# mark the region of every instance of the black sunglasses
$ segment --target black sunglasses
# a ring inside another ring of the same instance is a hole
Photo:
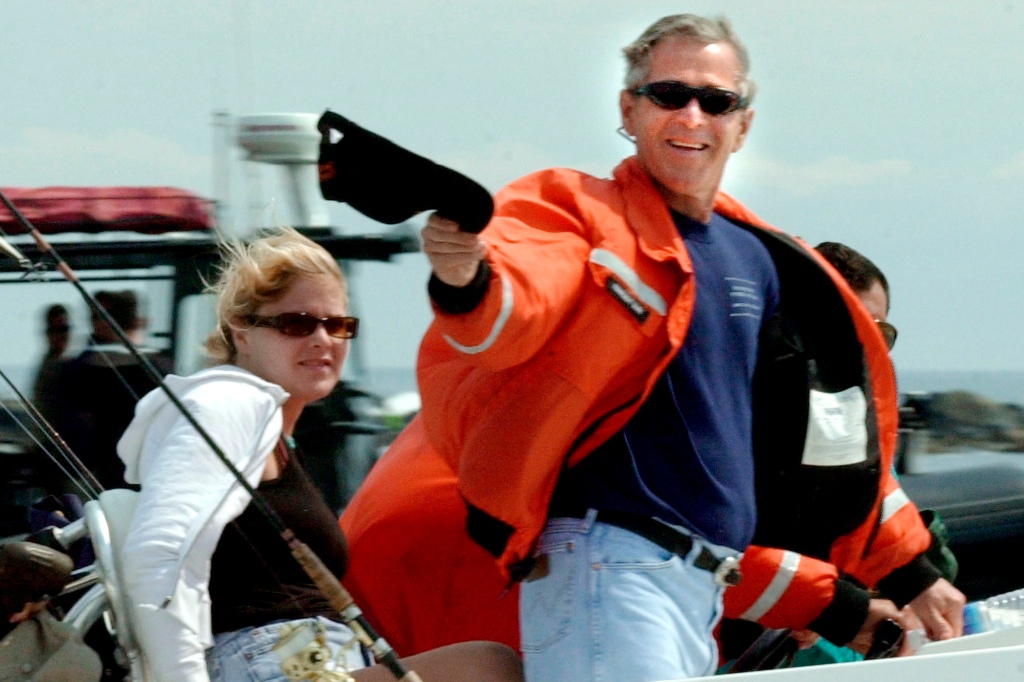
[[[875,321],[884,338],[889,350],[891,350],[896,342],[898,333],[896,327],[890,323],[876,319]]]
[[[645,96],[658,107],[668,110],[678,110],[684,108],[692,99],[696,99],[701,110],[706,114],[718,116],[724,115],[747,106],[748,102],[746,98],[735,92],[723,88],[706,86],[696,87],[677,81],[659,81],[646,84],[632,90],[633,96]]]
[[[343,339],[351,339],[357,336],[359,325],[359,319],[355,317],[338,316],[334,317],[319,318],[304,312],[288,312],[273,316],[250,315],[245,318],[246,322],[254,327],[262,327],[275,329],[286,336],[297,337],[305,337],[313,334],[319,325],[323,324],[325,330],[331,337]]]

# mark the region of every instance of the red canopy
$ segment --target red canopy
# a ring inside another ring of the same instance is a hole
[[[211,229],[214,222],[211,201],[181,189],[165,187],[47,187],[43,188],[11,188],[2,190],[24,216],[43,233],[120,231],[127,230],[148,234],[157,234],[174,231],[193,231]],[[20,234],[26,231],[6,207],[0,202],[0,226],[7,234]]]

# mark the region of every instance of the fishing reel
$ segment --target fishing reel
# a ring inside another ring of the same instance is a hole
[[[346,669],[342,659],[344,648],[340,651],[333,667],[328,669],[332,661],[331,653],[326,641],[326,633],[322,624],[317,621],[308,621],[295,625],[287,622],[278,629],[280,639],[273,649],[282,659],[281,668],[290,680],[316,682],[355,682]]]

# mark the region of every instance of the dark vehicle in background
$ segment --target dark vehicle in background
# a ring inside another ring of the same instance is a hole
[[[203,367],[202,342],[215,324],[211,297],[203,293],[204,283],[214,279],[218,255],[218,235],[213,229],[207,200],[176,190],[173,196],[149,191],[154,188],[106,188],[69,190],[63,187],[60,192],[37,190],[35,202],[23,200],[26,216],[51,238],[55,248],[88,289],[140,289],[148,310],[164,314],[151,316],[147,343],[172,359],[175,373],[188,374]],[[381,415],[382,398],[360,383],[358,377],[344,377],[330,396],[310,406],[294,433],[314,477],[333,509],[341,510],[378,456],[388,429]],[[63,490],[78,492],[41,449],[55,450],[18,400],[6,399],[0,415],[0,536],[28,531],[26,507],[45,493]],[[337,257],[344,270],[352,261],[387,261],[399,254],[419,250],[416,238],[406,233],[340,235],[330,228],[297,228]],[[1,259],[0,288],[12,298],[26,287],[41,288],[66,280],[46,266],[28,274],[14,259]],[[11,240],[35,264],[48,262],[32,242]],[[360,283],[349,282],[355,296]],[[9,387],[4,386],[0,394],[10,395]]]
[[[329,208],[320,194],[317,165],[321,136],[316,126],[319,115],[298,113],[260,114],[234,118],[218,112],[215,127],[216,184],[220,203],[175,188],[130,188],[121,187],[13,189],[4,192],[48,239],[89,290],[132,288],[141,294],[149,319],[147,343],[169,357],[175,374],[189,374],[203,367],[202,344],[216,322],[211,298],[203,293],[204,283],[213,280],[222,232],[253,234],[258,216],[250,209],[263,206],[260,216],[276,224],[292,225],[334,254],[349,277],[350,293],[357,298],[360,284],[349,266],[358,261],[388,261],[400,254],[419,251],[415,234],[403,228],[371,234],[349,234],[330,226]],[[329,397],[307,408],[294,433],[311,472],[333,509],[341,510],[396,429],[382,408],[384,398],[365,385],[365,373],[356,344],[341,381]],[[18,508],[61,476],[10,415],[0,416],[0,499]],[[19,287],[43,287],[65,279],[50,268],[27,274],[13,258],[0,258],[0,289],[15,297]],[[228,188],[236,171],[234,159],[239,148],[244,151],[249,216],[241,228],[229,213]],[[283,206],[268,202],[261,179],[266,171],[278,174]],[[30,261],[46,263],[27,235],[11,237]],[[0,226],[8,236],[25,232],[5,208],[0,205]],[[7,525],[22,523],[17,511]],[[14,401],[6,401],[14,412],[21,410]]]

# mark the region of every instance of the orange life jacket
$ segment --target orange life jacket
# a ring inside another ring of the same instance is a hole
[[[424,411],[381,460],[390,477],[371,475],[342,518],[352,549],[351,587],[369,599],[391,588],[407,593],[409,603],[433,589],[409,573],[375,589],[373,576],[357,576],[360,544],[390,516],[436,515],[430,505],[449,510],[456,492],[469,507],[439,524],[440,533],[455,532],[462,522],[477,520],[477,540],[499,557],[498,571],[481,563],[479,569],[489,590],[506,581],[514,567],[528,559],[546,520],[549,501],[560,471],[577,463],[626,424],[683,343],[695,297],[691,263],[665,203],[634,157],[623,162],[608,181],[565,169],[545,170],[517,181],[497,194],[495,216],[484,232],[492,276],[485,299],[472,311],[455,315],[438,310],[421,346],[417,370]],[[838,571],[826,558],[869,585],[926,549],[928,533],[918,518],[902,508],[880,523],[884,499],[893,492],[890,470],[897,429],[897,395],[887,348],[873,320],[841,277],[811,247],[772,228],[726,194],[718,194],[714,210],[760,237],[777,260],[783,300],[799,287],[787,286],[790,268],[818,274],[845,320],[861,366],[874,477],[863,481],[861,507],[842,536],[827,545],[829,556],[806,562],[818,600],[827,600]],[[413,538],[411,533],[393,533],[386,541],[421,552],[439,533]],[[749,607],[769,585],[746,579],[735,594]],[[774,453],[755,450],[756,467],[773,467]],[[475,621],[473,613],[448,610],[443,620]],[[513,599],[488,602],[507,615],[515,610]],[[749,557],[771,564],[771,550],[750,549]],[[421,466],[430,467],[434,478],[418,478],[413,474]],[[442,567],[450,562],[442,552],[430,557]],[[452,537],[443,538],[444,552],[452,552]],[[395,561],[415,561],[393,549]],[[485,607],[479,625],[494,617]],[[386,539],[381,536],[369,546],[381,547]],[[806,416],[806,404],[793,407]]]

